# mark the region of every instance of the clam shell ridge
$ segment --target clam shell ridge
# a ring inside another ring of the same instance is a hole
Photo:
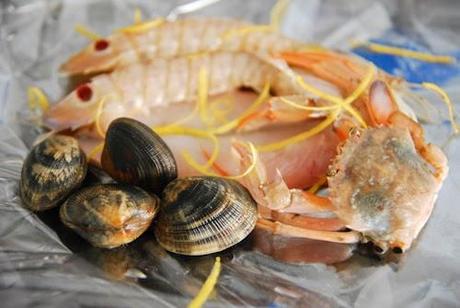
[[[62,206],[60,210],[60,217],[63,223],[91,243],[93,246],[105,248],[113,248],[131,242],[141,235],[148,227],[158,211],[159,205],[159,199],[155,196],[149,194],[140,188],[121,184],[99,184],[93,186],[87,187],[71,195]]]
[[[160,193],[168,183],[177,177],[177,167],[176,162],[171,151],[164,141],[150,128],[142,123],[132,119],[126,118],[119,118],[111,123],[107,131],[105,143],[101,159],[101,163],[104,170],[112,177],[119,182],[131,184],[141,187],[148,191],[152,191],[156,193]]]
[[[20,194],[22,200],[25,206],[35,211],[45,210],[56,206],[76,188],[80,185],[86,176],[87,168],[86,156],[80,148],[76,139],[68,136],[59,135],[55,135],[46,139],[32,148],[25,160],[21,171]]]
[[[164,189],[159,218],[155,225],[155,235],[161,246],[167,250],[178,254],[189,255],[204,255],[220,251],[230,247],[241,241],[254,229],[257,218],[257,209],[256,204],[244,187],[236,181],[213,177],[188,177],[174,180]]]

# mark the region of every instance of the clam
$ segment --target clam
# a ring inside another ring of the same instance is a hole
[[[87,170],[87,164],[85,155],[79,147],[77,140],[69,136],[55,135],[46,139],[32,148],[25,160],[22,168],[20,184],[20,195],[23,202],[26,207],[32,210],[37,211],[45,210],[56,206],[76,188],[81,184],[85,177]]]
[[[149,226],[152,220],[158,211],[159,205],[159,200],[156,196],[151,195],[140,188],[123,184],[100,184],[87,187],[71,195],[62,206],[60,210],[60,217],[63,223],[84,238],[94,246],[105,248],[113,248],[131,242],[140,236]]]
[[[168,183],[177,177],[177,167],[176,162],[171,151],[163,140],[150,128],[142,123],[132,119],[126,118],[120,118],[113,121],[110,125],[107,131],[105,143],[101,159],[101,164],[104,170],[113,178],[119,182],[135,185],[156,193],[160,193]]]
[[[164,189],[159,216],[154,230],[157,240],[162,247],[171,252],[184,255],[204,255],[224,250],[242,241],[254,228],[257,220],[257,211],[256,204],[246,189],[236,181],[213,177],[189,177],[174,180]]]

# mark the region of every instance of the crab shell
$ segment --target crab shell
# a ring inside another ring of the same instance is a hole
[[[404,128],[379,127],[369,129],[350,137],[332,166],[333,176],[328,178],[330,190],[330,198],[336,209],[336,213],[346,224],[349,228],[361,232],[365,238],[371,241],[380,248],[382,252],[392,247],[394,253],[401,253],[409,248],[427,221],[432,211],[442,181],[437,180],[432,166],[423,159],[416,149],[412,138],[408,129]]]

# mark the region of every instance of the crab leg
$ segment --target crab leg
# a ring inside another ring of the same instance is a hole
[[[338,231],[345,228],[344,223],[340,219],[336,218],[323,218],[313,217],[291,213],[284,213],[268,209],[262,206],[259,206],[259,214],[262,218],[271,220],[297,227],[310,229],[310,230],[333,231]]]
[[[259,219],[256,226],[261,229],[269,231],[274,234],[292,237],[313,239],[318,240],[340,243],[352,244],[360,242],[361,238],[361,233],[353,231],[341,232],[327,231],[311,230],[293,226],[281,223],[277,221],[273,222],[265,219]]]

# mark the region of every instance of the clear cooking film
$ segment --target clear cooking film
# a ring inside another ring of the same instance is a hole
[[[460,213],[455,209],[460,183],[459,105],[460,3],[452,0],[428,1],[250,0],[127,1],[11,0],[0,3],[0,228],[0,295],[3,307],[233,307],[456,307],[460,305]]]

